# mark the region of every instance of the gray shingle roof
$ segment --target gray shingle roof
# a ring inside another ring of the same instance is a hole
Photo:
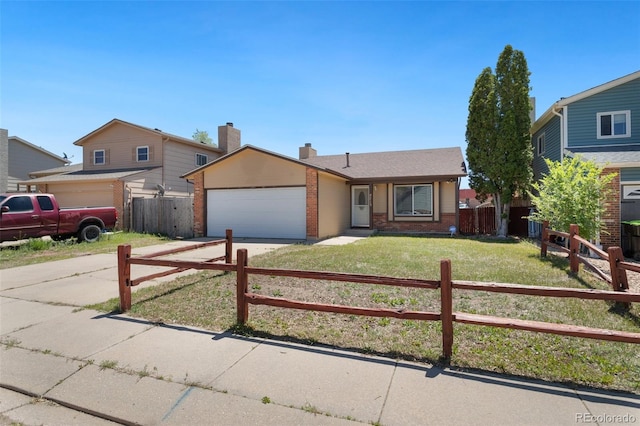
[[[140,168],[138,169],[125,169],[105,171],[80,171],[56,174],[28,180],[19,183],[22,184],[55,183],[62,182],[96,181],[107,180],[116,180],[121,178],[151,170],[154,168]]]
[[[366,180],[409,179],[416,178],[443,179],[461,177],[466,176],[466,168],[460,147],[448,148],[379,152],[373,153],[349,154],[349,164],[347,168],[347,154],[337,155],[317,156],[301,160],[315,166],[328,169],[349,176],[355,180],[361,179]]]
[[[619,146],[593,147],[569,148],[565,149],[565,153],[571,157],[578,156],[586,160],[590,160],[601,166],[632,167],[637,167],[640,163],[640,145],[623,145]]]

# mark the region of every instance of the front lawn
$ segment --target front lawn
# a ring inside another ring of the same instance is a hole
[[[392,357],[437,363],[442,352],[441,326],[439,322],[404,320],[311,312],[250,305],[248,327],[235,327],[235,274],[202,272],[168,283],[134,292],[131,315],[159,322],[198,326],[215,331],[233,330],[244,333],[316,344],[324,344]],[[538,246],[528,242],[445,238],[385,237],[379,236],[342,246],[293,245],[249,260],[251,266],[345,272],[425,279],[439,279],[441,259],[452,259],[453,280],[491,281],[544,286],[608,289],[607,284],[582,271],[576,278],[570,275],[567,259],[551,255],[545,259],[540,259]],[[640,345],[602,341],[454,323],[454,344],[451,366],[474,368],[535,378],[629,391],[640,393]],[[640,309],[636,303],[629,312],[619,311],[610,302],[552,298],[454,290],[454,311],[636,332],[640,332]],[[256,293],[298,300],[367,307],[379,307],[439,312],[439,291],[337,282],[323,282],[272,276],[250,276],[249,288]],[[109,311],[117,310],[118,300],[113,300],[93,308]]]
[[[4,269],[65,259],[93,254],[116,252],[118,245],[127,244],[137,247],[164,243],[170,240],[162,236],[129,232],[119,232],[111,234],[106,234],[98,241],[93,243],[79,242],[74,238],[61,241],[55,241],[38,238],[30,239],[25,243],[18,246],[8,246],[0,248],[0,269]]]

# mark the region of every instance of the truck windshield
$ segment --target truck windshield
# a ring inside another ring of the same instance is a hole
[[[8,197],[4,195],[0,195],[0,204]]]

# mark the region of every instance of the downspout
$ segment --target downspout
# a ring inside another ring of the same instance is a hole
[[[562,114],[556,111],[555,107],[551,108],[552,113],[560,118],[560,161],[562,164],[565,154],[565,148],[567,135],[566,132],[567,127],[566,106],[562,107]]]

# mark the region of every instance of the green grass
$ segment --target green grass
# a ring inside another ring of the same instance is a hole
[[[442,352],[441,326],[439,322],[387,319],[284,309],[250,305],[249,323],[241,328],[236,325],[235,274],[202,272],[154,287],[144,288],[134,293],[131,314],[153,321],[197,326],[215,331],[232,330],[236,332],[315,344],[319,343],[397,358],[438,363]],[[526,241],[404,237],[372,237],[352,244],[341,246],[320,246],[294,245],[250,259],[250,266],[344,272],[439,280],[441,259],[452,259],[453,280],[501,282],[543,286],[608,289],[607,285],[583,270],[576,276],[570,274],[567,260],[556,256],[540,259],[538,247]],[[450,361],[451,365],[582,385],[630,391],[640,393],[640,345],[602,341],[454,323],[454,352]],[[621,311],[608,301],[544,298],[540,297],[454,290],[454,311],[636,332],[640,332],[640,304],[634,304],[630,311]],[[439,312],[439,291],[324,281],[317,281],[271,276],[250,276],[249,287],[253,292],[299,300],[347,305]],[[109,311],[116,310],[119,302],[115,299],[91,308]]]
[[[26,243],[19,246],[3,247],[0,251],[0,269],[4,269],[76,257],[91,254],[116,252],[119,244],[129,244],[138,247],[166,242],[166,238],[155,235],[124,232],[119,232],[104,236],[96,243],[77,242],[74,238],[61,241],[55,241],[40,239],[31,239]]]

